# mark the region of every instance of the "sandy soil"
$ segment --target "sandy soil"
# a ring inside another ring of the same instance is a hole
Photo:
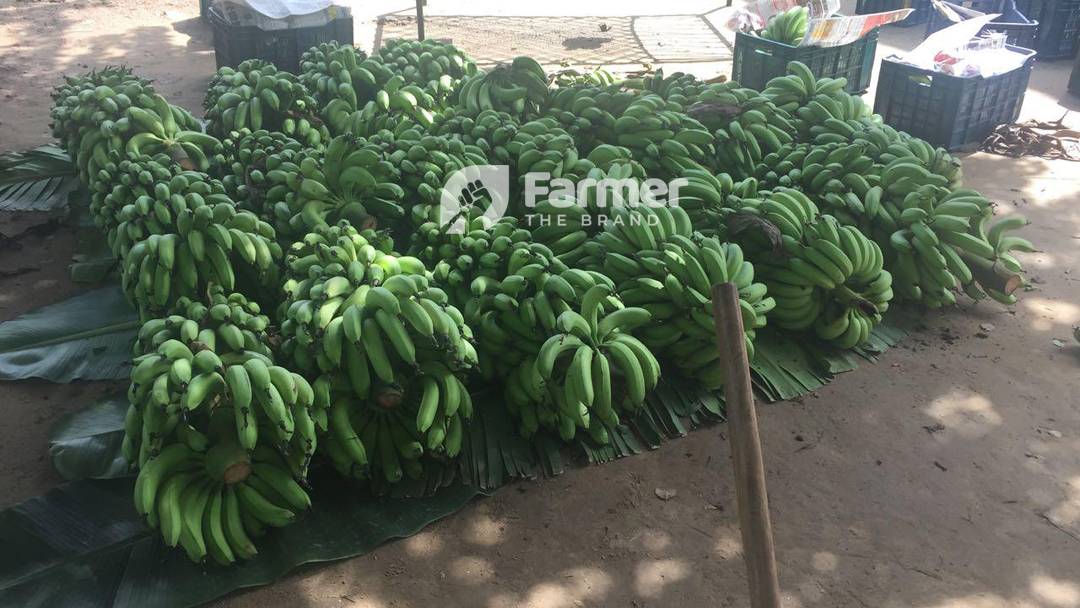
[[[1026,256],[1036,288],[1012,312],[987,303],[928,316],[925,328],[874,366],[865,366],[806,399],[762,407],[760,412],[781,577],[787,607],[1048,608],[1080,607],[1080,350],[1070,339],[1070,328],[1080,320],[1080,207],[1076,206],[1077,164],[975,154],[965,161],[966,181],[1000,202],[1004,211],[1019,210],[1035,221],[1028,235],[1046,251]],[[266,588],[240,593],[218,603],[223,606],[475,607],[672,606],[747,606],[725,426],[695,432],[652,453],[597,467],[576,469],[557,479],[516,484],[417,535],[359,558],[302,571]],[[125,62],[158,81],[164,94],[195,110],[214,63],[207,29],[196,20],[194,2],[0,2],[0,149],[15,149],[47,142],[48,91],[60,74],[106,63]],[[53,385],[21,381],[0,386],[6,421],[0,427],[0,506],[15,503],[60,482],[45,456],[48,426],[60,415],[82,406],[110,387],[100,384]],[[66,297],[80,290],[67,279],[71,234],[64,228],[26,236],[0,253],[0,320]],[[1038,66],[1024,114],[1054,120],[1078,100],[1061,94],[1069,66],[1060,62]],[[0,217],[0,232],[10,237],[43,220],[39,217]],[[909,45],[916,33],[890,29],[882,45]],[[658,499],[656,489],[676,490],[669,500]]]

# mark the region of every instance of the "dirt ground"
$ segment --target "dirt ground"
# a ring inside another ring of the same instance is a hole
[[[1026,232],[1045,252],[1025,256],[1034,285],[1014,311],[983,303],[928,316],[925,327],[875,365],[866,365],[810,397],[759,408],[785,607],[1080,608],[1080,349],[1069,336],[1080,319],[1080,176],[1074,163],[974,154],[965,160],[965,181],[1000,203],[1003,211],[1020,211],[1035,222]],[[724,425],[693,433],[648,454],[601,466],[576,469],[556,479],[515,484],[412,537],[359,558],[304,570],[268,587],[232,595],[219,606],[475,607],[676,606],[748,606]],[[0,151],[47,143],[48,92],[60,74],[120,61],[157,80],[163,93],[194,111],[214,65],[208,29],[197,21],[194,1],[0,2]],[[12,504],[60,483],[46,456],[48,426],[61,414],[81,407],[110,387],[89,382],[63,386],[21,381],[0,385],[5,421],[0,427],[0,507]],[[0,320],[80,291],[67,277],[71,232],[62,228],[29,235],[0,253]],[[1023,115],[1054,120],[1079,101],[1062,93],[1069,62],[1037,65]],[[10,237],[43,220],[39,217],[0,216],[0,232]],[[910,47],[921,32],[893,29],[883,34],[883,48]],[[657,498],[657,488],[676,491],[668,501]]]

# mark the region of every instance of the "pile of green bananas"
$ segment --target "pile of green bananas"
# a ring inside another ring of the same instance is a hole
[[[526,119],[535,116],[548,102],[549,92],[546,73],[540,64],[530,57],[520,56],[513,59],[510,64],[500,64],[489,72],[477,72],[464,79],[459,88],[457,105],[473,116],[487,110],[505,112],[519,119]]]
[[[122,259],[122,286],[143,319],[154,317],[169,307],[181,296],[193,297],[211,284],[220,285],[230,292],[240,287],[245,293],[261,295],[278,281],[278,266],[283,254],[272,227],[249,212],[239,210],[221,193],[222,185],[202,174],[176,174],[168,181],[154,184],[153,195],[140,195],[132,202],[124,205],[117,215],[114,249]]]
[[[778,188],[761,199],[743,201],[745,210],[762,217],[778,229],[780,239],[769,239],[766,247],[755,247],[750,239],[740,239],[744,249],[754,259],[759,278],[764,281],[777,304],[770,315],[781,328],[798,331],[812,328],[821,339],[843,349],[850,349],[866,341],[873,326],[879,323],[893,296],[891,274],[883,268],[884,259],[881,249],[854,227],[841,225],[837,219],[829,215],[820,215],[816,205],[800,191]]]
[[[318,115],[318,104],[295,75],[277,69],[274,65],[257,59],[250,59],[242,62],[235,68],[221,67],[212,80],[203,103],[208,123],[207,132],[221,137],[246,128],[256,131],[263,129],[280,132],[312,147],[316,147],[330,138],[329,134]]]
[[[522,436],[542,433],[606,444],[614,427],[640,414],[664,367],[715,390],[725,383],[715,342],[710,287],[728,281],[737,285],[747,351],[766,322],[845,349],[864,343],[895,297],[940,308],[961,293],[1011,304],[1023,270],[1015,254],[1035,246],[1010,232],[1028,223],[1019,215],[996,220],[990,200],[961,185],[960,162],[945,151],[890,128],[838,79],[818,78],[798,62],[760,91],[662,70],[621,81],[604,70],[546,73],[535,60],[523,56],[484,72],[452,44],[392,40],[370,58],[352,47],[326,43],[305,52],[299,78],[256,59],[216,73],[204,103],[210,134],[125,68],[108,68],[69,80],[54,92],[53,128],[92,194],[90,211],[122,264],[122,286],[144,321],[136,342],[122,452],[139,469],[135,505],[171,546],[182,546],[192,560],[230,563],[256,555],[253,537],[290,522],[311,504],[305,484],[309,468],[321,461],[380,492],[406,477],[421,478],[448,466],[468,445],[473,408],[469,375],[498,388]],[[510,166],[510,207],[500,220],[484,215],[495,195],[470,183],[455,222],[439,216],[452,173],[489,162]],[[797,9],[775,16],[760,35],[792,45],[806,35],[806,10]],[[676,201],[634,203],[633,183],[648,178],[683,179]],[[529,172],[588,182],[533,200],[524,196]]]
[[[275,168],[266,171],[268,183],[267,204],[272,206],[279,227],[286,236],[298,239],[312,229],[346,219],[356,226],[367,227],[377,222],[393,222],[403,218],[406,213],[400,202],[405,192],[398,183],[401,171],[383,155],[381,147],[350,135],[341,135],[330,140],[323,155],[300,154],[298,163],[273,156]]]
[[[470,329],[458,309],[450,305],[445,292],[431,284],[425,265],[415,257],[391,255],[377,249],[350,226],[324,227],[305,239],[306,254],[290,261],[293,275],[282,317],[282,349],[302,369],[321,374],[314,384],[317,406],[329,406],[329,432],[325,440],[328,455],[342,474],[365,478],[378,471],[383,480],[394,483],[407,474],[414,477],[422,473],[421,454],[453,458],[461,448],[463,425],[472,413],[471,399],[459,376],[478,363]]]
[[[809,10],[806,6],[796,6],[769,17],[765,27],[756,34],[762,38],[797,47],[803,40],[808,30]]]
[[[263,129],[254,131],[246,128],[232,133],[222,140],[222,153],[214,164],[211,174],[220,179],[229,197],[241,208],[252,212],[269,221],[273,220],[273,211],[266,206],[267,192],[271,185],[267,177],[267,172],[280,166],[282,162],[299,163],[307,148],[298,141],[282,133]],[[279,191],[278,197],[283,198],[285,193]]]
[[[584,292],[579,313],[572,309],[564,310],[556,319],[556,333],[546,340],[535,357],[530,359],[507,379],[505,393],[508,407],[521,421],[522,432],[528,435],[541,424],[556,428],[561,438],[567,442],[575,436],[577,427],[586,430],[594,441],[602,445],[610,441],[606,425],[613,427],[619,424],[619,411],[632,413],[643,404],[647,393],[656,387],[661,367],[651,351],[632,335],[632,331],[650,321],[651,313],[641,308],[618,308],[608,311],[604,305],[611,302],[613,290],[608,284],[598,283]]]
[[[648,347],[684,373],[712,388],[723,385],[723,375],[715,342],[710,290],[712,285],[731,281],[738,287],[748,352],[752,355],[754,330],[765,325],[767,315],[775,304],[763,283],[754,283],[754,266],[745,260],[740,246],[696,233],[686,212],[679,207],[652,207],[643,205],[631,210],[616,208],[612,210],[612,219],[590,244],[592,255],[581,263],[593,266],[613,280],[618,295],[626,305],[643,308],[651,314],[652,322],[641,328],[639,336]]]
[[[222,441],[200,451],[181,443],[170,444],[142,467],[136,480],[134,499],[137,511],[146,518],[152,527],[159,529],[165,544],[171,547],[181,546],[192,562],[201,563],[209,556],[216,564],[225,565],[255,557],[258,553],[253,539],[264,535],[268,527],[283,527],[293,522],[297,514],[311,506],[310,497],[282,465],[281,457],[272,450],[259,446],[252,455],[233,443]]]

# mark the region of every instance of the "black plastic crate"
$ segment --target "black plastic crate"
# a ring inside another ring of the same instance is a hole
[[[910,8],[915,11],[902,21],[891,24],[902,27],[908,27],[925,23],[929,18],[932,8],[929,0],[857,0],[855,13],[859,15],[886,12]]]
[[[1017,6],[1021,12],[1033,19],[1037,19],[1041,25],[1036,44],[1033,48],[1039,53],[1040,59],[1068,58],[1075,55],[1080,44],[1080,0],[1016,0]]]
[[[869,84],[874,64],[878,38],[878,30],[873,30],[865,37],[844,45],[829,47],[797,47],[739,32],[736,36],[733,61],[733,80],[746,87],[758,90],[763,90],[770,79],[787,73],[787,64],[792,61],[805,63],[816,77],[847,78],[846,91],[857,95],[865,92]]]
[[[1035,51],[1009,46],[1010,50],[1029,55],[1022,66],[1009,72],[987,78],[980,77],[962,78],[905,64],[888,58],[883,60],[879,74],[874,110],[891,126],[951,151],[981,142],[997,125],[1015,122],[1019,114],[1035,57]]]
[[[279,69],[298,74],[300,57],[306,50],[321,43],[333,41],[349,45],[353,43],[353,20],[351,15],[335,19],[321,26],[305,27],[274,30],[263,30],[254,26],[232,26],[221,14],[218,6],[211,6],[208,10],[208,16],[213,32],[216,62],[218,67],[226,66],[234,67],[246,59],[261,59],[272,63]]]
[[[1002,13],[1002,15],[980,30],[980,34],[985,34],[991,32],[1004,32],[1007,37],[1007,44],[1028,49],[1034,49],[1037,39],[1039,23],[1031,18],[1030,23],[1019,22],[1017,18],[1009,15],[1006,11],[1002,1],[996,0],[949,0],[955,4],[987,14],[994,13]],[[928,23],[926,35],[929,35],[953,24],[950,20],[931,6],[931,13]]]

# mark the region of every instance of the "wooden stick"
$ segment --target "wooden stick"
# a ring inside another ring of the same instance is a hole
[[[748,359],[744,338],[744,331],[736,286],[732,283],[714,284],[711,291],[717,345],[725,374],[725,395],[733,464],[738,513],[752,608],[781,608],[780,595],[766,488],[762,449],[757,424]]]
[[[417,23],[418,41],[425,41],[425,27],[423,6],[424,6],[426,0],[416,0]]]

